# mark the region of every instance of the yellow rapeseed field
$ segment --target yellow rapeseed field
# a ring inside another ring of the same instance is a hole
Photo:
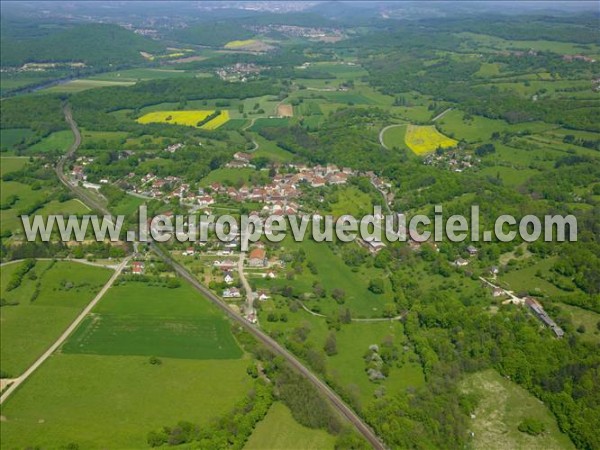
[[[167,123],[190,126],[197,127],[197,124],[208,116],[214,113],[214,110],[190,110],[186,111],[157,111],[148,113],[137,119],[137,122],[142,124],[155,123]],[[228,111],[222,111],[220,115],[202,126],[203,129],[214,130],[229,120],[229,115]]]
[[[439,147],[446,148],[455,146],[458,142],[442,134],[433,126],[424,126],[408,125],[405,136],[405,142],[407,145],[415,154],[420,155],[434,151]]]
[[[247,40],[237,40],[231,41],[226,44],[225,43],[225,48],[236,48],[243,47],[249,45],[250,45],[256,42],[257,41],[253,39],[249,39]]]
[[[202,129],[213,130],[219,127],[225,123],[230,119],[229,112],[226,110],[222,111],[221,110],[221,114],[207,123],[205,124],[201,127]]]

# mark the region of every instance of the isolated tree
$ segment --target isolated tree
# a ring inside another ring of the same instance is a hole
[[[330,332],[326,339],[324,346],[324,350],[327,355],[330,356],[337,354],[337,344],[336,335],[334,331]]]

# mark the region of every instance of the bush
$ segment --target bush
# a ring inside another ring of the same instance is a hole
[[[545,426],[544,423],[536,419],[530,418],[525,418],[518,426],[519,431],[535,436],[542,434],[545,430]]]

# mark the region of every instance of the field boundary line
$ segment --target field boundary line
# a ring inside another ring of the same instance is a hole
[[[127,256],[119,265],[112,276],[92,300],[53,344],[21,375],[14,379],[13,383],[3,392],[0,398],[0,405],[28,378],[60,347],[83,320],[96,305],[116,280],[131,258]]]

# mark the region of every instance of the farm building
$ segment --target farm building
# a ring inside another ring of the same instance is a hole
[[[561,338],[564,336],[564,332],[548,315],[541,304],[536,300],[530,297],[526,297],[525,303],[537,318],[542,321],[545,325],[553,331],[557,338]]]

